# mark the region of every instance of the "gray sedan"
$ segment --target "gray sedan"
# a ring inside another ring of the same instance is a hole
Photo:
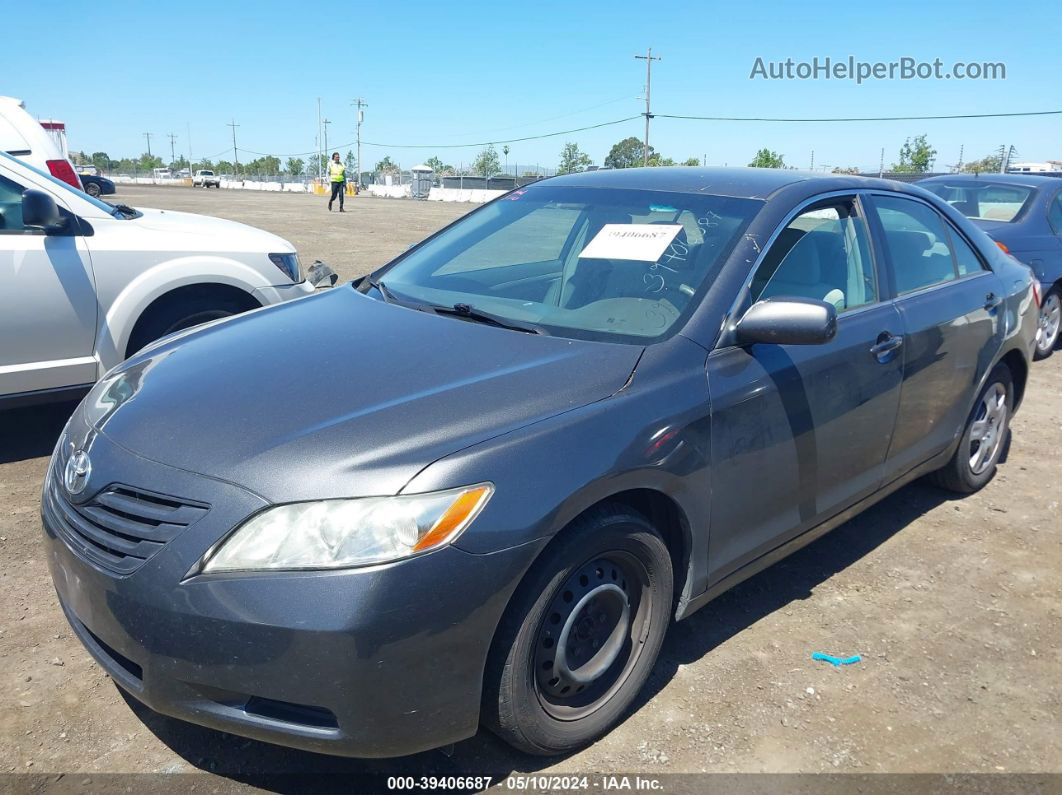
[[[60,601],[74,632],[120,687],[158,712],[245,736],[326,753],[365,756],[402,755],[468,738],[482,722],[514,746],[535,754],[565,753],[591,742],[625,716],[653,667],[668,625],[921,475],[961,494],[978,490],[993,477],[1024,390],[1038,321],[1032,274],[944,201],[917,187],[870,179],[803,175],[783,170],[666,168],[601,171],[547,180],[484,205],[352,286],[169,336],[110,372],[81,403],[56,446],[44,487],[42,511],[47,555]]]

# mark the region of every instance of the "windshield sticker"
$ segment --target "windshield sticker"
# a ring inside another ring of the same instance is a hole
[[[681,229],[681,225],[661,224],[605,224],[578,256],[582,259],[615,259],[654,262],[658,260]]]

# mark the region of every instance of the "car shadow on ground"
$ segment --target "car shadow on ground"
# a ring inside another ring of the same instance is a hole
[[[68,401],[46,405],[0,410],[0,465],[46,456],[50,455],[61,432],[77,405],[77,401]]]
[[[816,587],[860,559],[927,512],[956,496],[919,481],[902,489],[815,542],[727,592],[687,620],[671,627],[658,662],[634,708],[640,709],[671,681],[680,666],[697,660],[753,624],[794,601],[809,598]],[[333,774],[337,783],[355,774],[381,780],[391,775],[414,776],[490,775],[498,778],[513,772],[533,772],[554,763],[557,759],[529,757],[513,750],[485,730],[448,749],[388,760],[357,760],[308,753],[233,736],[161,716],[128,697],[127,702],[142,721],[167,746],[194,767],[268,790],[283,791],[291,786],[293,776]],[[317,778],[315,786],[325,782]]]

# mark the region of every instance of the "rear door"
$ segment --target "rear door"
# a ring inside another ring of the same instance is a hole
[[[752,301],[770,297],[812,298],[833,303],[839,312],[835,339],[823,345],[784,345],[760,344],[719,348],[708,357],[708,379],[712,405],[713,513],[709,555],[714,579],[725,576],[781,543],[850,506],[880,486],[900,397],[902,321],[880,284],[861,202],[853,195],[810,205],[785,225],[759,263],[751,283]]]
[[[42,189],[12,171],[0,168],[0,396],[93,383],[97,376],[97,362],[93,354],[97,321],[97,301],[92,269],[84,236],[66,233],[46,235],[40,230],[26,227],[22,220],[22,193],[28,188]],[[68,217],[72,217],[60,196],[50,193]]]
[[[1002,311],[1003,287],[997,276],[989,269],[963,234],[928,203],[913,197],[875,192],[871,198],[874,210],[871,216],[888,270],[896,305],[903,319],[903,383],[898,417],[886,469],[886,478],[897,477],[946,449],[961,430],[975,394],[1001,346],[1005,331],[1005,317]]]

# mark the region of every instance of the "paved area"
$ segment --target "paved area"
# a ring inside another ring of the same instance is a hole
[[[240,782],[256,775],[329,771],[422,774],[503,774],[511,771],[736,772],[1062,772],[1062,521],[1059,451],[1062,447],[1062,358],[1061,354],[1035,367],[1006,462],[993,482],[978,495],[959,500],[921,483],[911,485],[797,554],[739,586],[670,631],[660,660],[636,712],[600,743],[568,758],[543,760],[518,755],[485,732],[452,748],[397,760],[363,761],[316,756],[229,736],[164,718],[126,700],[72,636],[56,602],[39,545],[39,491],[48,455],[71,407],[61,406],[0,414],[0,673],[0,772],[209,772]],[[258,225],[292,240],[308,262],[324,258],[346,279],[368,271],[471,207],[360,198],[349,200],[346,214],[328,214],[321,197],[146,187],[123,191],[116,199],[130,204],[204,212]],[[808,658],[814,652],[863,655],[862,663],[837,669]]]

